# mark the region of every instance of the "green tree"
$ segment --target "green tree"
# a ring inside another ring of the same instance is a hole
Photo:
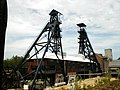
[[[18,66],[18,64],[20,61],[21,60],[24,58],[21,56],[16,56],[18,55],[12,57],[12,58],[4,60],[4,63],[3,64],[5,68],[7,67],[14,68],[17,64]]]

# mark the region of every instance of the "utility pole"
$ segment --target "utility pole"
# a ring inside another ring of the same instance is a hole
[[[2,75],[3,70],[3,66],[4,54],[4,49],[5,41],[5,37],[7,22],[7,1],[5,0],[0,0],[0,83],[4,82],[3,81],[3,73]],[[0,90],[4,89],[3,88],[1,83],[0,86]]]

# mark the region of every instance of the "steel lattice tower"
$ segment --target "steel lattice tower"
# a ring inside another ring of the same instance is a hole
[[[78,37],[79,41],[78,44],[79,42],[79,49],[78,53],[81,54],[83,54],[85,57],[86,58],[90,59],[90,62],[93,63],[95,63],[93,62],[97,63],[96,68],[97,69],[99,69],[95,71],[101,71],[100,64],[99,64],[93,49],[88,37],[86,32],[85,29],[86,25],[83,23],[77,24],[77,26],[80,27],[80,30],[78,31],[79,35],[79,39]],[[95,68],[92,67],[92,64],[91,65],[91,69],[90,70],[94,72],[95,70]]]
[[[32,76],[32,80],[31,78],[32,83],[30,89],[31,90],[33,90],[35,87],[36,81],[38,76],[43,80],[48,83],[49,83],[50,87],[51,86],[55,83],[54,82],[50,82],[48,79],[48,77],[45,72],[46,72],[45,67],[43,70],[42,66],[43,67],[42,63],[43,64],[45,59],[46,53],[53,53],[57,59],[55,63],[58,62],[59,62],[64,79],[65,82],[67,82],[66,79],[66,74],[67,76],[66,69],[65,61],[60,62],[62,61],[60,60],[64,60],[63,53],[61,38],[61,33],[60,24],[62,24],[60,20],[60,15],[62,15],[61,13],[53,9],[49,14],[50,15],[50,19],[49,21],[43,29],[37,38],[28,50],[23,58],[20,62],[16,67],[12,73],[11,72],[11,77],[16,74],[13,73],[17,73],[18,77],[19,75],[19,80],[17,79],[19,81],[23,81],[23,83],[27,83],[27,78]],[[30,71],[30,72],[25,74],[22,70],[22,69],[27,67],[28,68],[27,64],[28,62],[32,62],[32,63],[36,62],[36,68],[35,66],[34,70]],[[41,58],[38,57],[41,56]]]

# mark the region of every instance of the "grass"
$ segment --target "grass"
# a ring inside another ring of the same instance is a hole
[[[92,90],[120,90],[120,80],[116,80],[109,82],[98,87],[98,86],[91,89]]]
[[[107,77],[100,77],[92,78],[88,79],[88,82],[87,80],[83,80],[76,78],[75,82],[72,84],[64,86],[62,86],[58,88],[55,89],[53,88],[49,90],[120,90],[120,80],[116,79],[115,81],[115,78],[112,82],[111,79],[112,81],[111,76],[107,75],[105,76]],[[87,81],[87,83],[83,83],[86,82]]]
[[[89,83],[88,85],[83,83],[82,87],[81,84],[83,82],[79,81],[76,81],[74,84],[74,90],[94,90],[92,89],[96,90],[98,88],[99,88],[102,86],[107,84],[111,82],[110,79],[111,81],[111,77],[107,77],[109,76],[105,77],[102,77],[94,80],[94,85],[91,84],[93,83]],[[97,88],[95,89],[93,88]],[[100,89],[100,90],[101,90],[102,89]]]

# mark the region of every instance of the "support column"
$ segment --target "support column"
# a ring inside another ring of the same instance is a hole
[[[3,81],[2,82],[3,78],[2,80],[3,76],[2,74],[3,70],[3,66],[4,54],[4,49],[5,41],[5,37],[7,22],[7,4],[6,0],[0,0],[0,80],[1,84]],[[0,90],[2,90],[2,83],[1,85],[0,83],[1,87],[0,85]]]

